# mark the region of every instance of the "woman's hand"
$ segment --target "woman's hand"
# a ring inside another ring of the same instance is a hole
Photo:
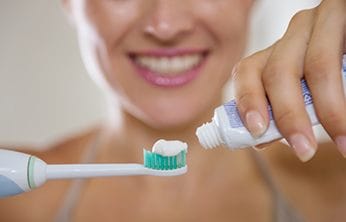
[[[283,136],[294,149],[298,157],[303,161],[307,161],[313,157],[317,148],[317,143],[314,137],[311,124],[305,108],[301,90],[300,81],[304,75],[312,95],[316,113],[319,120],[332,139],[336,142],[338,149],[346,158],[346,105],[342,82],[342,77],[340,72],[342,63],[342,56],[346,50],[346,0],[324,0],[320,5],[314,8],[298,12],[292,19],[284,36],[273,45],[240,61],[235,67],[232,76],[234,91],[239,111],[244,123],[253,136],[258,137],[264,133],[269,123],[269,117],[267,109],[267,98],[269,99],[277,126]]]

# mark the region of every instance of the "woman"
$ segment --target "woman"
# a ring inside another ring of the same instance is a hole
[[[324,221],[331,219],[342,222],[346,206],[346,162],[336,150],[346,155],[345,140],[346,131],[345,100],[341,87],[340,66],[341,56],[345,49],[345,0],[325,0],[318,7],[298,13],[293,19],[285,35],[272,46],[238,62],[244,50],[249,15],[253,0],[109,0],[63,0],[64,5],[76,29],[84,62],[94,80],[107,91],[110,103],[110,117],[108,122],[74,138],[70,138],[47,151],[35,154],[49,163],[104,162],[142,162],[142,147],[150,148],[158,138],[183,140],[189,144],[188,162],[189,172],[183,176],[171,178],[143,177],[126,177],[88,180],[83,182],[59,181],[49,182],[43,187],[32,192],[0,201],[0,221],[223,221]],[[280,130],[295,152],[278,143],[273,144],[263,152],[255,153],[249,149],[237,152],[221,149],[205,152],[195,138],[195,129],[202,123],[210,120],[215,107],[222,103],[222,89],[236,63],[232,76],[236,98],[243,121],[254,136],[260,136],[266,129],[268,118],[265,94],[271,102],[275,119]],[[336,144],[319,144],[320,149],[315,158],[304,165],[295,157],[294,153],[303,161],[308,161],[314,156],[317,146],[303,105],[298,82],[304,73],[313,95],[316,109],[321,122]]]

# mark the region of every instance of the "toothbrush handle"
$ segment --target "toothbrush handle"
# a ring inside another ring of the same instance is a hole
[[[54,164],[50,165],[47,165],[47,179],[62,179],[83,178],[98,177],[119,176],[123,176],[144,175],[148,175],[150,171],[141,164]]]
[[[0,149],[0,198],[14,195],[31,190],[31,189],[28,183],[28,164],[31,156],[26,154],[9,150]]]

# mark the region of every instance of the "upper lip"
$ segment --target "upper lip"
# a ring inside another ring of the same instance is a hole
[[[204,54],[204,55],[208,53],[208,50],[204,49],[183,49],[175,48],[172,48],[168,49],[154,49],[137,51],[133,51],[129,53],[130,58],[131,57],[142,56],[162,57],[168,57],[181,56],[186,55],[199,53]]]

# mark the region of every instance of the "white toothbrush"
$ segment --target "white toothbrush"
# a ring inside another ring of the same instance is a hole
[[[96,177],[123,176],[148,175],[159,176],[175,176],[183,174],[187,172],[186,159],[186,152],[184,151],[180,152],[177,156],[171,157],[167,157],[147,151],[144,152],[144,165],[140,164],[54,164],[47,164],[39,158],[23,153],[8,150],[0,149],[0,198],[14,195],[29,191],[42,185],[48,180],[57,179],[87,178]]]

